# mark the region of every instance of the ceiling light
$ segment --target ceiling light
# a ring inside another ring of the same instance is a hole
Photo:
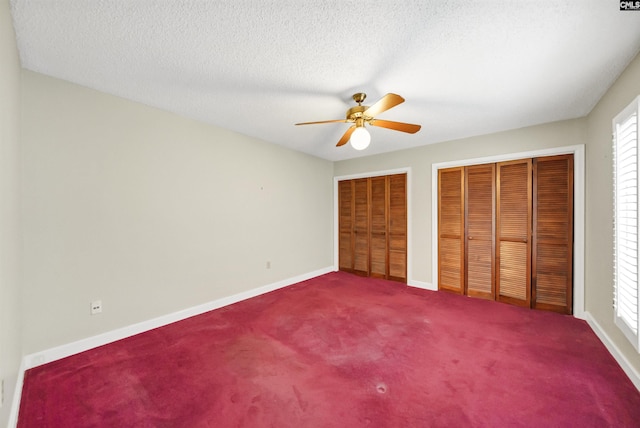
[[[367,148],[370,143],[371,137],[368,131],[362,126],[355,129],[351,135],[350,140],[352,147],[357,150],[363,150]]]

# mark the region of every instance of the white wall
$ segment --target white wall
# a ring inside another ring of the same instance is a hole
[[[20,342],[20,280],[19,257],[20,235],[19,196],[19,98],[20,67],[8,0],[1,0],[0,5],[0,378],[4,380],[4,389],[5,399],[0,412],[0,426],[7,425],[21,357]]]
[[[438,144],[387,154],[339,162],[333,167],[337,176],[404,167],[411,167],[413,175],[412,192],[413,210],[412,214],[413,228],[412,243],[413,247],[412,278],[417,281],[429,283],[432,277],[432,242],[431,223],[432,219],[431,198],[431,164],[437,163],[582,144],[586,144],[585,290],[586,310],[609,338],[618,356],[625,360],[627,365],[640,374],[640,355],[636,352],[613,324],[612,299],[612,239],[613,233],[611,141],[611,119],[640,93],[640,57],[636,57],[589,115],[585,118],[552,123],[499,133]],[[421,132],[428,132],[428,125]]]
[[[169,113],[25,70],[22,87],[23,126],[21,139],[23,154],[24,268],[23,351],[28,354],[129,325],[332,265],[332,163]],[[88,304],[95,299],[102,299],[104,313],[90,317]]]

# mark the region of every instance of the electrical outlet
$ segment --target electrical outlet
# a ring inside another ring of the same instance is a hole
[[[102,311],[102,304],[101,300],[95,300],[97,301],[92,301],[91,304],[90,309],[91,307],[91,312],[90,310],[91,315],[95,315],[101,313]]]
[[[271,269],[271,263],[272,262],[268,261],[266,263],[266,269]]]

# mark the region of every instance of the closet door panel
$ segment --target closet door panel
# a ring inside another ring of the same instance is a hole
[[[370,195],[371,200],[370,217],[370,276],[385,278],[387,274],[387,193],[386,177],[374,177],[370,179]]]
[[[481,165],[465,167],[465,184],[466,188],[465,221],[466,230],[465,239],[466,271],[466,295],[494,299],[495,269],[494,261],[495,211],[495,164]]]
[[[388,245],[388,278],[393,280],[407,282],[407,201],[406,186],[407,174],[392,175],[387,177],[388,189]]]
[[[497,201],[496,234],[497,249],[496,254],[496,291],[498,300],[529,307],[531,303],[531,229],[532,197],[532,163],[530,159],[516,161],[497,163],[497,180],[496,197]]]
[[[533,238],[532,307],[551,310],[568,314],[572,314],[572,294],[573,204],[573,155],[567,155],[535,159],[533,172],[534,188]]]
[[[526,244],[518,242],[502,241],[500,244],[500,268],[499,273],[500,277],[499,290],[499,296],[502,298],[515,299],[525,304],[529,301],[529,262],[528,258],[529,252]]]
[[[439,169],[438,216],[438,288],[463,294],[465,285],[464,244],[464,168]]]
[[[353,243],[353,203],[354,203],[352,186],[353,182],[350,180],[338,182],[339,216],[339,270],[352,272],[353,268]]]
[[[468,242],[466,250],[467,256],[467,270],[466,275],[467,283],[466,287],[467,291],[466,294],[470,296],[486,298],[492,300],[494,299],[493,285],[494,283],[494,276],[492,268],[494,259],[493,254],[494,249],[491,241],[485,241],[473,240]]]
[[[536,271],[533,280],[533,308],[553,310],[564,313],[571,314],[571,303],[570,299],[571,293],[570,272],[568,272],[571,262],[567,245],[562,244],[538,243],[535,247],[536,259]]]
[[[366,276],[369,276],[369,181],[366,179],[358,179],[354,180],[354,267],[353,269],[355,273]]]

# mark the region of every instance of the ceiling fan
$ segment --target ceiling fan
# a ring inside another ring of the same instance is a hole
[[[370,140],[370,136],[365,127],[365,124],[413,134],[417,132],[421,129],[420,125],[384,120],[376,119],[375,116],[400,104],[405,101],[401,96],[392,93],[388,93],[371,106],[363,106],[362,103],[366,97],[366,93],[356,93],[351,97],[358,105],[347,110],[345,119],[332,120],[312,122],[296,123],[295,125],[303,125],[333,123],[355,123],[345,133],[336,145],[337,147],[342,146],[351,141],[352,146],[358,150],[364,150],[369,144]]]

